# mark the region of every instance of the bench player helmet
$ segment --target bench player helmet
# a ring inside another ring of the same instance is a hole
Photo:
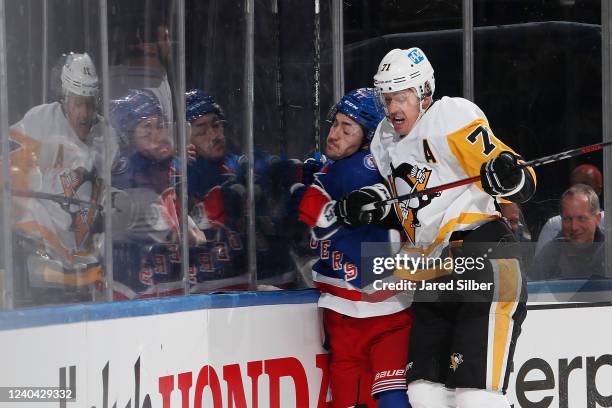
[[[152,92],[145,90],[130,90],[126,95],[121,98],[111,102],[110,119],[112,126],[118,131],[124,133],[133,131],[141,120],[155,116],[163,117],[160,103]]]
[[[186,98],[186,120],[191,123],[208,113],[216,113],[220,120],[224,118],[223,111],[212,96],[199,89],[193,89],[186,92],[185,96]]]
[[[87,53],[80,54],[76,53],[71,53],[66,56],[61,72],[61,81],[64,94],[68,92],[75,95],[90,97],[97,97],[99,89],[99,82],[95,67],[90,57]]]
[[[422,101],[428,96],[433,96],[435,88],[434,69],[426,56],[421,49],[415,47],[405,50],[399,49],[390,50],[381,61],[374,79],[374,86],[380,94],[395,92],[411,88],[415,89],[418,97]]]
[[[327,117],[328,121],[333,122],[335,115],[339,112],[348,116],[354,120],[365,129],[364,134],[367,141],[371,140],[378,125],[384,116],[377,107],[377,94],[375,89],[371,88],[361,88],[349,92],[342,97],[330,110]]]

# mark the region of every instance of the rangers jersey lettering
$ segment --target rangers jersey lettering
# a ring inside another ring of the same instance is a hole
[[[327,165],[316,177],[314,184],[305,191],[300,207],[300,219],[313,228],[311,245],[319,259],[313,266],[313,280],[321,292],[319,307],[331,309],[341,314],[359,318],[393,314],[408,307],[411,302],[394,292],[376,291],[362,279],[361,266],[361,243],[381,243],[399,241],[399,234],[394,230],[388,230],[372,225],[355,228],[340,227],[336,224],[330,225],[320,219],[325,217],[325,213],[333,206],[333,202],[349,192],[382,181],[369,150],[361,150],[349,157]]]

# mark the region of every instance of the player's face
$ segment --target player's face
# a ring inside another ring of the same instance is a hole
[[[588,198],[582,194],[574,194],[576,195],[566,197],[563,201],[561,214],[562,220],[562,230],[563,234],[571,243],[580,244],[592,243],[594,240],[595,231],[601,219],[601,213],[593,214],[589,211]]]
[[[161,117],[157,116],[142,119],[134,130],[133,135],[134,145],[137,152],[150,159],[156,161],[163,161],[169,159],[174,155],[174,151],[170,132],[168,127]]]
[[[414,89],[409,89],[396,92],[383,94],[383,100],[388,114],[388,118],[397,133],[401,135],[407,135],[415,124],[419,116],[420,110],[420,106],[419,99]]]
[[[510,227],[514,233],[517,233],[521,224],[520,221],[520,211],[517,204],[513,203],[509,203],[507,204],[500,204],[501,210],[502,215],[507,221]]]
[[[364,135],[362,129],[359,124],[345,114],[337,113],[329,131],[326,142],[325,155],[332,160],[339,160],[347,157],[355,153],[361,147]]]
[[[95,116],[95,107],[96,109],[95,97],[75,95],[66,95],[64,100],[63,107],[66,118],[70,126],[81,140],[85,140],[90,132]]]
[[[159,58],[163,64],[167,64],[170,54],[171,47],[170,36],[168,26],[164,24],[157,27],[157,40],[158,38],[157,46]]]
[[[226,141],[224,133],[224,121],[220,120],[216,113],[207,113],[193,122],[191,126],[190,141],[196,148],[197,155],[207,160],[216,161],[220,160],[224,157],[226,150]]]

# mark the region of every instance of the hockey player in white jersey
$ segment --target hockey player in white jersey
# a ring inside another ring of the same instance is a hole
[[[99,82],[94,64],[88,54],[69,53],[66,57],[61,70],[61,84],[62,92],[60,101],[37,106],[28,111],[20,121],[10,127],[10,136],[16,147],[16,151],[25,150],[29,152],[19,163],[12,160],[12,166],[21,168],[25,181],[13,186],[16,195],[15,204],[18,216],[13,228],[16,234],[16,258],[21,260],[31,286],[73,288],[86,287],[99,281],[102,273],[99,257],[101,206],[103,194],[103,182],[100,177],[106,159],[111,161],[117,150],[117,145],[113,131],[97,112]],[[105,144],[109,145],[110,157],[105,157]]]
[[[535,191],[535,176],[532,169],[514,169],[520,157],[493,134],[486,117],[479,107],[466,99],[446,97],[433,101],[435,87],[434,70],[424,53],[418,47],[406,50],[394,49],[383,58],[374,79],[386,117],[378,126],[371,147],[376,163],[387,184],[386,199],[480,174],[482,181],[395,204],[391,216],[402,225],[407,242],[402,251],[419,253],[431,259],[452,254],[449,248],[472,257],[486,259],[484,270],[477,275],[496,283],[484,301],[475,301],[462,293],[453,293],[450,301],[440,301],[445,295],[437,294],[436,302],[414,302],[415,318],[411,334],[409,362],[407,368],[408,395],[413,408],[448,407],[474,408],[479,407],[497,408],[510,407],[505,394],[515,344],[525,315],[525,287],[518,261],[498,251],[499,243],[513,241],[512,234],[495,207],[495,201],[525,202]],[[361,206],[386,197],[375,197],[357,189],[338,202],[335,212],[339,222],[354,226],[370,223],[388,224],[388,219],[380,220],[387,211],[361,212]],[[435,267],[411,271],[408,278],[416,281],[456,283],[459,272]],[[484,253],[470,247],[474,243],[486,243]]]

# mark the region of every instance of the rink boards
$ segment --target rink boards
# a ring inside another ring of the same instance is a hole
[[[317,295],[313,290],[292,292],[207,295],[94,305],[80,305],[0,313],[0,407],[127,407],[238,407],[312,407],[325,406],[327,391],[326,355],[320,346],[322,337],[316,305]],[[517,407],[583,407],[612,406],[612,304],[602,302],[589,307],[560,303],[553,305],[531,304],[517,350],[508,394]],[[40,394],[38,403],[6,402],[15,395],[14,387],[31,388],[30,396],[35,397],[34,387],[60,387],[76,397],[75,401],[50,400]]]

